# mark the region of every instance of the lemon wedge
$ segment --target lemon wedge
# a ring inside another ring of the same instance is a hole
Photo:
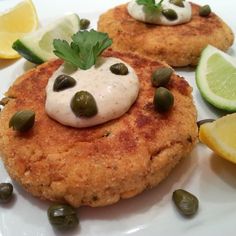
[[[16,51],[12,49],[12,43],[19,38],[30,32],[34,31],[38,26],[38,19],[36,11],[32,1],[30,0],[24,0],[19,3],[13,8],[10,9],[6,12],[0,14],[0,58],[9,59],[13,58],[17,58],[20,56],[19,55]]]
[[[201,142],[205,144],[211,149],[219,156],[234,163],[236,163],[236,113],[232,113],[234,114],[227,115],[223,117],[218,119],[215,121],[210,123],[206,123],[200,126],[199,134],[199,138]]]
[[[236,112],[236,58],[229,55],[210,45],[203,50],[196,72],[196,82],[199,90],[202,96],[210,103],[214,106],[220,109],[232,112]]]
[[[71,41],[71,36],[79,31],[80,27],[80,19],[78,15],[74,13],[70,13],[72,14],[67,14],[53,21],[41,28],[20,38],[14,42],[12,46],[14,50],[15,50],[22,56],[28,60],[36,64],[40,64],[51,59],[57,58],[53,51],[54,50],[53,43],[53,39],[60,39],[65,40],[69,42]]]

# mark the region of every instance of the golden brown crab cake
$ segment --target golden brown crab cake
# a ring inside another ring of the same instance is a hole
[[[162,60],[175,67],[181,67],[191,65],[197,65],[201,51],[209,44],[210,44],[224,51],[225,51],[232,45],[234,38],[233,32],[216,14],[212,13],[207,17],[203,17],[199,16],[199,10],[200,6],[191,3],[192,9],[192,20],[189,22],[184,24],[172,26],[165,26],[149,24],[138,21],[130,16],[127,10],[127,4],[121,5],[109,10],[100,16],[98,23],[98,31],[107,32],[113,40],[112,49],[117,51],[126,52],[133,52],[137,53],[141,56],[150,58],[152,60]]]
[[[24,188],[35,196],[53,201],[67,202],[75,207],[83,205],[96,206],[102,206],[112,204],[123,198],[133,197],[144,190],[155,186],[166,177],[177,163],[192,150],[197,138],[196,112],[191,93],[192,89],[184,79],[173,73],[168,87],[174,95],[174,106],[168,113],[159,113],[154,110],[153,99],[155,88],[152,87],[150,77],[155,69],[167,66],[160,62],[144,59],[135,55],[115,52],[109,50],[103,55],[117,57],[128,63],[135,69],[140,81],[140,91],[137,100],[126,114],[119,118],[94,127],[80,129],[64,126],[47,116],[44,109],[45,99],[45,88],[49,78],[56,69],[63,63],[59,60],[50,61],[28,72],[17,79],[7,94],[11,99],[0,114],[0,148],[3,161],[11,177],[21,184]],[[36,120],[33,128],[25,133],[19,133],[12,130],[8,125],[10,119],[15,112],[24,109],[30,109],[36,112]]]

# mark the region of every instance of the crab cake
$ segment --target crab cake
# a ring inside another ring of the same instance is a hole
[[[199,16],[199,10],[200,6],[191,3],[192,9],[192,19],[190,22],[173,26],[166,26],[149,24],[138,21],[130,16],[127,10],[127,4],[121,5],[114,8],[101,15],[98,24],[98,31],[107,32],[113,40],[112,49],[123,52],[135,52],[144,57],[148,57],[152,60],[162,60],[175,67],[181,67],[189,65],[197,65],[201,51],[209,44],[210,44],[224,51],[225,51],[232,45],[234,38],[232,31],[216,14],[212,13],[207,17],[203,17]]]
[[[76,208],[82,205],[101,206],[112,204],[123,198],[130,198],[140,193],[144,190],[155,186],[166,177],[179,161],[191,151],[197,139],[196,112],[191,93],[192,89],[184,79],[173,73],[167,87],[171,90],[174,96],[174,104],[170,111],[163,113],[156,112],[153,105],[153,98],[155,89],[151,84],[150,77],[155,69],[168,66],[160,62],[142,58],[132,54],[121,53],[108,50],[103,56],[112,56],[122,59],[134,68],[140,80],[140,89],[138,98],[129,111],[119,118],[97,126],[79,129],[62,125],[49,117],[45,112],[45,88],[49,78],[63,62],[58,60],[48,62],[20,76],[6,94],[11,98],[0,114],[0,148],[3,161],[11,177],[21,184],[24,188],[35,196],[57,202],[67,202]],[[36,118],[34,126],[30,131],[18,133],[9,128],[9,120],[15,112],[24,109],[30,109],[36,112]]]

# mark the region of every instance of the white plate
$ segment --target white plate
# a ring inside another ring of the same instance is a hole
[[[97,208],[81,207],[78,211],[80,219],[80,228],[69,232],[61,232],[53,229],[48,221],[46,213],[49,203],[33,198],[14,182],[15,197],[11,203],[6,205],[0,205],[0,236],[25,236],[78,235],[82,236],[93,235],[107,235],[111,236],[120,235],[143,235],[152,236],[157,235],[174,236],[199,235],[215,236],[230,235],[235,235],[236,226],[235,222],[236,214],[236,166],[215,156],[210,150],[199,143],[190,156],[183,161],[163,183],[153,190],[147,191],[136,197],[128,200],[124,200],[112,206]],[[108,1],[100,0],[59,0],[34,0],[41,24],[48,19],[60,16],[67,12],[76,12],[82,17],[89,18],[92,22],[93,27],[96,27],[96,22],[100,13],[111,7],[127,1],[119,0]],[[194,193],[200,199],[200,208],[198,214],[190,219],[182,217],[176,210],[171,199],[173,190],[182,188]],[[16,61],[0,61],[0,96],[4,93],[15,79],[32,65],[23,59]],[[216,117],[221,114],[203,101],[196,87],[194,79],[194,71],[190,69],[177,69],[178,73],[185,77],[194,88],[193,95],[198,111],[199,119]],[[236,1],[194,0],[200,4],[209,4],[213,10],[231,26],[236,33],[235,17]],[[11,181],[1,162],[0,164],[0,182]],[[6,6],[19,0],[0,0],[0,11]],[[229,54],[236,56],[236,44],[229,50]]]

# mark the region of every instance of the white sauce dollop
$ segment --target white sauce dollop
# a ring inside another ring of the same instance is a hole
[[[74,127],[79,127],[79,128],[92,126],[100,124],[119,117],[129,110],[131,106],[135,101],[138,95],[139,89],[139,81],[135,72],[128,64],[121,60],[116,58],[99,58],[96,65],[87,70],[68,71],[68,68],[62,65],[52,76],[49,80],[46,89],[46,99],[45,108],[48,115],[62,124]],[[82,90],[87,91],[92,94],[97,104],[98,112],[95,116],[89,118],[81,117],[77,117],[73,112],[70,106],[71,100],[75,93]],[[76,80],[76,86],[57,92],[53,91],[53,85],[56,78],[62,74],[68,74]],[[119,75],[113,74],[110,70],[110,66],[116,63],[121,63],[121,62],[125,64],[130,72],[126,75]]]
[[[190,3],[187,1],[183,1],[184,7],[180,7],[173,4],[168,1],[170,0],[164,0],[162,3],[162,8],[165,9],[172,9],[177,13],[178,17],[177,19],[172,21],[167,19],[161,12],[156,11],[152,11],[148,9],[143,5],[141,5],[137,4],[136,0],[132,0],[132,1],[128,3],[128,7],[127,8],[130,15],[137,20],[148,23],[156,24],[161,25],[175,25],[185,23],[190,21],[192,16],[192,12]],[[156,3],[159,3],[159,0],[156,0]]]

